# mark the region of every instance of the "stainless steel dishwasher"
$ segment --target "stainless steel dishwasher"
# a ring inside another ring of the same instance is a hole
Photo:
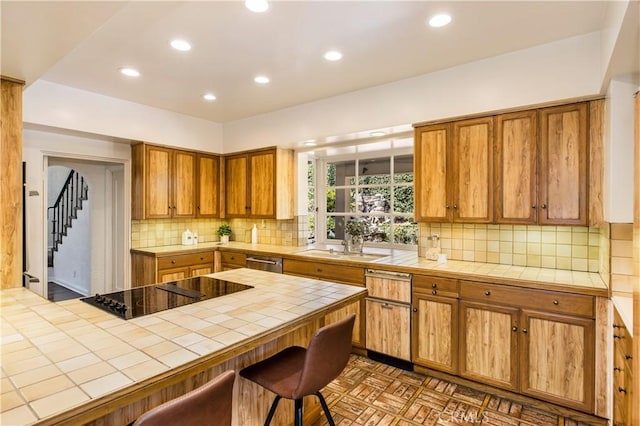
[[[281,257],[261,256],[252,255],[246,257],[246,267],[252,269],[260,270],[279,273],[283,273],[283,262]]]

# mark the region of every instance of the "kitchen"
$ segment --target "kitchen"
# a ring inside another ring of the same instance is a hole
[[[125,204],[131,197],[131,148],[125,141],[141,141],[199,152],[230,153],[289,143],[288,148],[310,151],[301,144],[311,138],[328,139],[335,135],[372,141],[371,131],[382,128],[394,134],[411,132],[410,124],[465,116],[606,94],[609,105],[605,113],[606,130],[604,210],[607,223],[628,225],[633,222],[633,197],[637,190],[631,185],[633,140],[631,95],[637,90],[638,82],[626,77],[625,61],[634,59],[633,49],[626,50],[630,30],[632,47],[637,29],[637,2],[620,2],[607,11],[608,23],[620,31],[595,32],[557,40],[509,53],[505,53],[410,78],[261,115],[218,123],[89,92],[44,79],[40,80],[5,71],[4,59],[2,74],[28,80],[24,95],[24,156],[28,168],[28,191],[43,192],[37,178],[44,154],[54,152],[58,157],[73,156],[125,164]],[[156,226],[150,238],[149,223],[138,222],[132,216],[133,221],[125,220],[125,233],[130,236],[132,249],[174,244],[178,230],[159,233]],[[305,221],[295,218],[292,223],[267,220],[260,239],[276,245],[300,246],[304,235],[299,232]],[[633,281],[624,269],[614,269],[617,262],[627,262],[628,255],[617,248],[629,246],[631,240],[624,237],[621,244],[611,244],[611,261],[598,270],[614,288],[619,282],[623,293],[633,293]],[[44,277],[44,251],[30,249],[29,262],[35,276]],[[238,240],[248,242],[252,220],[234,219]],[[210,241],[216,241],[214,230],[219,221],[213,220],[198,233]],[[421,224],[419,249],[424,248],[434,225]],[[37,225],[29,230],[34,241],[43,238]],[[306,206],[298,200],[296,218],[306,215]],[[296,184],[300,186],[303,181],[299,158]],[[125,276],[130,274],[130,260],[125,259]],[[452,250],[458,240],[450,229]],[[38,210],[35,195],[28,200]],[[448,228],[444,223],[439,232],[444,235]],[[399,123],[405,123],[404,127],[393,129]],[[430,96],[415,96],[423,92]],[[557,62],[563,66],[549,66]]]

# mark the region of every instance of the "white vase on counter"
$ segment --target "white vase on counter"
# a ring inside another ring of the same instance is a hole
[[[229,242],[229,235],[222,235],[224,236],[220,236],[220,242],[224,244],[228,244]]]

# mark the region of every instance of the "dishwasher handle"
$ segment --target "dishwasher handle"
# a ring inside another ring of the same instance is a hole
[[[279,263],[280,262],[276,261],[260,259],[252,257],[247,257],[246,260],[248,262],[254,262],[267,264],[272,265],[278,265]]]
[[[366,269],[365,276],[370,277],[374,277],[388,279],[398,280],[411,281],[412,275],[409,273],[396,272],[371,269]]]

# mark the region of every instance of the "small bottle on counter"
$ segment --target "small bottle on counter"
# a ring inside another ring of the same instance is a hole
[[[258,242],[258,231],[257,226],[255,223],[251,231],[251,243],[253,244],[257,244]]]

